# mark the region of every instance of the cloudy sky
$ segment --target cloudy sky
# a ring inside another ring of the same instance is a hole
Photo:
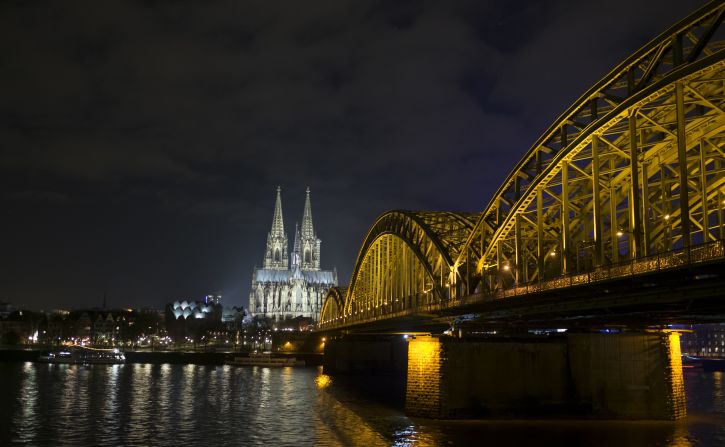
[[[105,292],[110,307],[157,306],[181,298],[197,299],[209,292],[222,292],[225,304],[246,306],[253,267],[262,263],[266,234],[271,224],[276,185],[281,185],[287,232],[301,219],[305,187],[311,187],[314,224],[322,243],[322,267],[337,267],[342,284],[348,281],[363,236],[378,214],[390,209],[481,211],[512,167],[559,114],[626,56],[705,2],[700,0],[484,1],[263,1],[84,1],[4,1],[0,7],[0,300],[33,309],[100,306]]]

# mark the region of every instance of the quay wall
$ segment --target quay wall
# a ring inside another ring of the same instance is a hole
[[[222,365],[225,361],[237,356],[245,356],[249,354],[243,353],[201,352],[167,351],[124,351],[126,358],[126,363],[174,364]],[[0,349],[0,362],[21,361],[36,361],[43,350],[5,349]],[[302,354],[299,353],[295,354],[275,354],[275,356],[284,357],[294,357],[300,360],[304,360],[307,366],[316,366],[322,364],[322,357],[320,354],[306,353]]]

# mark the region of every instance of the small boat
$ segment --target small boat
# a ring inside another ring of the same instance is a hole
[[[60,349],[44,353],[39,356],[38,361],[46,363],[71,364],[121,364],[125,363],[125,354],[116,348],[112,349],[101,349],[78,346],[71,346],[69,347]]]
[[[250,353],[248,357],[234,357],[234,359],[225,363],[229,365],[240,366],[258,366],[275,367],[298,366],[305,366],[304,360],[298,360],[293,357],[273,357],[270,352],[264,352],[262,353]]]

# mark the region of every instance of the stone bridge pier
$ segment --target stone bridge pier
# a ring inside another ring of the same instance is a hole
[[[541,338],[518,337],[458,338],[447,336],[395,336],[361,339],[340,339],[326,345],[324,370],[329,374],[388,374],[405,378],[405,412],[410,416],[435,418],[502,417],[577,417],[619,419],[648,419],[675,420],[686,416],[684,389],[678,333],[665,332],[622,332],[618,333],[573,333]]]

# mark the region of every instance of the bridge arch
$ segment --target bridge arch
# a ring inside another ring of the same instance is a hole
[[[482,213],[456,260],[456,287],[462,296],[581,272],[724,238],[723,215],[725,208],[725,96],[723,80],[725,49],[721,24],[724,6],[714,1],[669,29],[624,61],[587,92],[549,127],[511,172]]]
[[[325,325],[332,324],[341,320],[343,316],[345,299],[347,291],[347,287],[333,287],[328,292],[324,299],[320,315],[320,324]]]
[[[397,211],[389,211],[378,218],[366,235],[358,256],[345,300],[344,315],[348,319],[367,318],[384,315],[408,309],[422,303],[434,303],[449,298],[450,276],[459,248],[473,228],[477,214],[428,211]]]

